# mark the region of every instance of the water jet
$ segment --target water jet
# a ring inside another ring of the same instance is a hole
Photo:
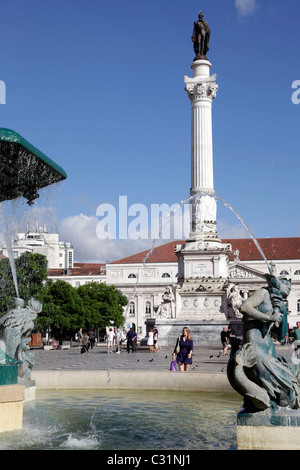
[[[13,256],[9,256],[16,290],[15,307],[0,318],[0,432],[22,429],[23,403],[24,398],[31,399],[35,396],[35,385],[30,376],[34,360],[33,354],[28,351],[31,332],[34,326],[33,321],[42,308],[41,304],[32,299],[24,307],[24,300],[18,297],[18,289]],[[64,180],[67,176],[64,170],[19,134],[11,129],[0,128],[0,203],[22,197],[26,199],[29,206],[33,205],[35,200],[39,197],[38,190]],[[5,289],[5,281],[1,279],[1,288]],[[9,239],[7,232],[5,239]]]

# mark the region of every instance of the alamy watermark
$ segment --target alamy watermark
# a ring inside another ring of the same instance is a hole
[[[295,90],[292,94],[292,98],[291,96],[292,102],[293,104],[298,105],[300,104],[300,80],[295,80],[292,84],[292,89],[296,89]]]
[[[0,104],[6,104],[6,85],[4,81],[0,80]]]
[[[133,204],[128,207],[128,203],[127,196],[119,196],[119,203],[117,209],[113,204],[106,203],[99,205],[96,211],[96,216],[100,219],[96,227],[96,234],[99,239],[114,239],[125,240],[130,239],[134,240],[141,239],[145,240],[152,239],[157,239],[168,240],[172,238],[177,239],[187,239],[190,227],[190,215],[191,205],[188,203],[184,203],[169,205],[165,203],[161,204],[151,204],[149,210],[146,205],[138,203]]]

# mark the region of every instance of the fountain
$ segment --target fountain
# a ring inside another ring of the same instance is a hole
[[[41,304],[33,299],[30,300],[26,307],[23,299],[18,298],[18,288],[13,256],[9,256],[16,292],[15,307],[0,318],[0,432],[14,430],[22,428],[23,401],[32,399],[35,393],[35,385],[31,378],[31,371],[34,364],[34,356],[29,350],[30,335],[34,325],[33,321],[42,308]],[[66,179],[66,174],[64,170],[17,133],[10,129],[0,128],[0,203],[22,197],[26,199],[31,207],[39,196],[38,192],[40,189]],[[5,287],[2,282],[1,288]]]
[[[290,292],[291,286],[291,280],[284,278],[277,278],[271,274],[266,274],[267,288],[262,288],[256,291],[241,305],[240,310],[243,315],[243,344],[240,348],[240,340],[233,338],[231,353],[227,369],[227,375],[230,383],[235,390],[244,397],[244,405],[237,418],[237,437],[239,449],[300,450],[300,360],[294,356],[290,362],[283,356],[277,355],[270,332],[280,341],[285,339],[287,332],[287,312],[285,302]]]

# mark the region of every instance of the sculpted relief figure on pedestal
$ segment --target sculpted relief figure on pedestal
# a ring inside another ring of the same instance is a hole
[[[241,305],[240,310],[243,315],[243,346],[240,348],[238,339],[233,339],[231,355],[228,363],[227,376],[233,388],[244,397],[244,412],[249,413],[261,412],[268,409],[276,411],[277,407],[288,407],[292,409],[300,409],[300,393],[299,382],[300,360],[294,357],[290,360],[277,354],[271,335],[276,337],[278,341],[285,340],[287,332],[287,312],[285,302],[291,290],[291,280],[276,277],[270,274],[266,274],[267,286],[256,291]]]
[[[229,291],[227,299],[229,318],[242,318],[243,316],[239,310],[243,302],[243,299],[240,293],[240,291],[238,285],[234,285]]]
[[[216,210],[217,212],[216,202],[214,198],[210,196],[201,196],[196,198],[192,203],[192,230],[197,231],[203,224],[208,223],[214,223],[216,220]]]
[[[198,21],[194,22],[194,28],[192,38],[194,45],[194,51],[197,56],[205,56],[209,50],[209,44],[211,31],[207,22],[203,20],[203,14],[201,10],[199,13],[199,17]]]
[[[175,299],[173,291],[171,287],[167,287],[166,290],[162,296],[162,303],[158,306],[156,314],[157,317],[164,318],[175,318]]]

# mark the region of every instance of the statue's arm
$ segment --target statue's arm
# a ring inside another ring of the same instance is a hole
[[[241,313],[242,313],[248,317],[248,319],[266,321],[271,320],[272,308],[269,313],[263,313],[258,310],[257,307],[264,302],[269,302],[269,295],[266,289],[262,289],[255,292],[241,305],[240,309]]]

